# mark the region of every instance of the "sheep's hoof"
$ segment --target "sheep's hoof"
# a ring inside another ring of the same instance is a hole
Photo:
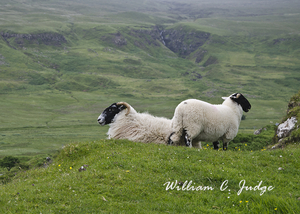
[[[170,145],[172,145],[174,142],[170,139],[169,139],[167,144]]]
[[[219,150],[219,142],[217,141],[215,142],[213,142],[214,150]]]

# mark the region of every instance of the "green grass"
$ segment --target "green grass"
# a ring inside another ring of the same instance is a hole
[[[202,150],[151,144],[134,143],[124,140],[104,140],[100,141],[92,141],[66,145],[47,168],[38,168],[22,172],[18,172],[12,182],[0,185],[0,207],[1,213],[15,213],[22,212],[33,213],[37,212],[46,213],[97,213],[102,212],[125,213],[159,213],[163,212],[180,213],[300,213],[299,200],[299,160],[300,152],[299,145],[292,145],[283,150],[266,151],[216,151],[209,149]],[[176,182],[189,182],[196,187],[200,186],[213,188],[213,190],[200,191],[184,190],[166,190],[166,182]],[[261,186],[272,186],[272,190],[264,192],[244,189],[239,195],[239,183],[245,181],[245,185],[254,187],[261,182]],[[78,169],[87,164],[86,171],[79,172]],[[229,181],[227,185],[222,185],[225,180]],[[221,191],[220,186],[228,188]],[[280,166],[284,170],[279,170]]]

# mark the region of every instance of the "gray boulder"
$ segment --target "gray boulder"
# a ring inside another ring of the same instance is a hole
[[[296,117],[293,117],[289,118],[284,122],[278,126],[277,131],[278,132],[276,132],[279,139],[284,138],[288,136],[289,136],[290,132],[294,129],[297,122],[297,121]]]

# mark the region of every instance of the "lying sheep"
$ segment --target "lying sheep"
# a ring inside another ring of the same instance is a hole
[[[161,117],[156,117],[147,113],[139,113],[131,106],[125,102],[117,102],[119,103],[114,103],[105,109],[98,118],[98,123],[101,125],[105,125],[109,123],[110,127],[107,133],[109,139],[127,139],[131,141],[138,142],[148,143],[167,144],[169,137],[171,133],[171,120]],[[178,145],[185,145],[184,138],[178,140]],[[201,145],[195,143],[195,147],[200,147]]]
[[[251,107],[251,105],[245,97],[240,93],[235,93],[226,98],[221,105],[215,105],[202,101],[194,99],[185,100],[178,105],[175,110],[174,116],[172,120],[172,134],[170,135],[168,144],[177,144],[180,140],[184,131],[185,133],[184,139],[187,146],[191,146],[193,140],[202,141],[213,142],[215,150],[219,148],[218,140],[223,140],[223,150],[226,150],[229,142],[237,135],[243,111],[248,112]]]

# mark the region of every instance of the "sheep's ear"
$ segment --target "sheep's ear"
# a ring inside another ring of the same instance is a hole
[[[243,95],[239,93],[235,93],[231,95],[230,94],[230,98],[233,100],[236,100],[240,98],[240,96],[244,96]]]
[[[225,100],[229,97],[222,97],[223,100]]]
[[[109,107],[116,108],[117,108],[117,107],[116,103],[114,103]]]
[[[251,109],[251,105],[247,99],[240,93],[236,93],[230,96],[230,98],[235,102],[242,106],[243,111],[247,112]]]

